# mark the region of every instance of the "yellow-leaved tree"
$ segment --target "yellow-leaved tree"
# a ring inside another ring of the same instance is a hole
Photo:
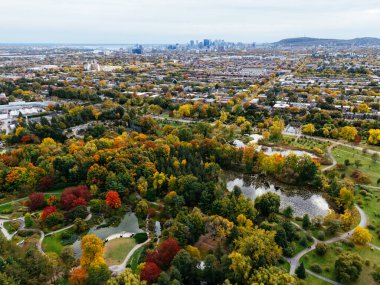
[[[103,257],[104,249],[103,241],[101,239],[94,235],[87,235],[82,238],[81,243],[82,255],[80,259],[80,264],[83,269],[87,270],[91,267],[99,267],[105,264],[105,261]]]
[[[362,245],[364,245],[366,244],[372,240],[372,236],[370,232],[366,229],[360,226],[359,226],[354,230],[353,234],[352,239],[355,243]]]

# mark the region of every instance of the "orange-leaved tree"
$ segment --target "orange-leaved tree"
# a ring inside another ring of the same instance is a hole
[[[118,192],[114,191],[109,191],[106,195],[106,204],[111,208],[115,209],[120,207],[121,205],[121,200],[119,196]]]

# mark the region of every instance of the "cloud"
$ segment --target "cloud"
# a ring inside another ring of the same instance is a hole
[[[347,38],[361,36],[373,36],[380,37],[380,5],[379,0],[320,0],[316,1],[302,0],[140,0],[19,0],[8,1],[3,0],[0,4],[0,10],[4,12],[0,18],[0,42],[55,42],[108,43],[159,43],[184,42],[192,39],[213,38],[222,38],[228,40],[249,42],[254,41],[261,42],[272,41],[291,36],[309,36]]]

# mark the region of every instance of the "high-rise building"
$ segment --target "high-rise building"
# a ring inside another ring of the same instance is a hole
[[[203,42],[203,46],[206,47],[210,47],[210,40],[208,39],[204,39]]]

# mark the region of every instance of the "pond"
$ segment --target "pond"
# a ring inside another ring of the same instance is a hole
[[[135,214],[131,212],[125,214],[125,215],[118,226],[116,227],[109,227],[99,228],[99,225],[93,227],[89,230],[88,234],[93,234],[103,240],[107,238],[108,236],[122,232],[129,232],[133,233],[142,232],[144,231],[140,229],[138,224],[138,220]],[[81,255],[80,240],[78,240],[71,246],[73,246],[74,254],[76,258],[79,258]]]
[[[302,217],[303,215],[307,214],[311,217],[322,216],[326,216],[329,212],[329,206],[327,202],[320,193],[308,190],[304,188],[299,188],[286,186],[274,183],[266,178],[264,179],[260,178],[256,175],[246,175],[234,172],[224,172],[224,177],[228,191],[232,191],[235,186],[239,186],[243,194],[253,200],[257,197],[268,192],[272,192],[278,194],[281,199],[281,209],[291,206],[294,210],[294,216]]]

